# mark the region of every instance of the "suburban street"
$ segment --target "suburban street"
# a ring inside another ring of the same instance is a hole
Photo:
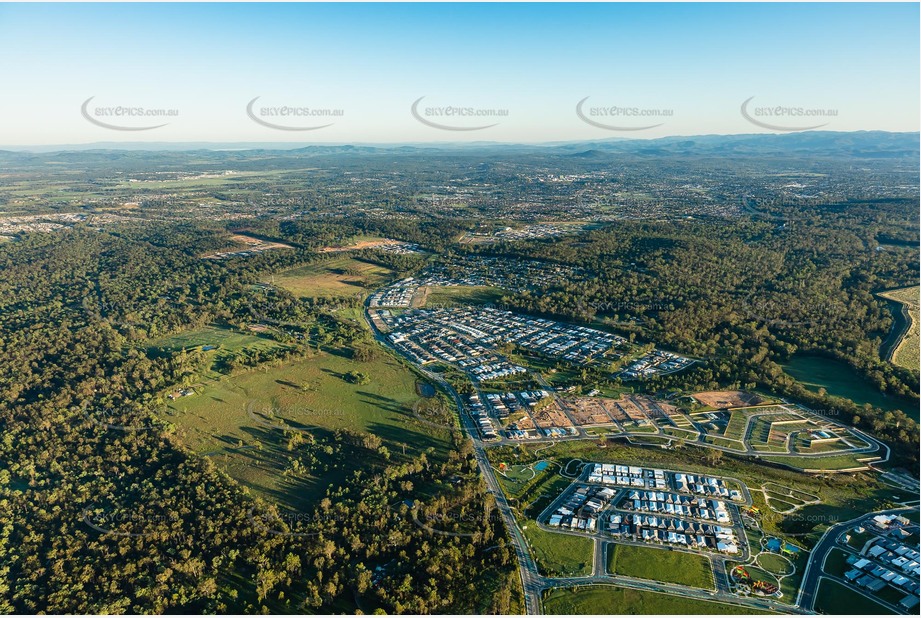
[[[458,410],[462,429],[471,438],[475,456],[481,473],[486,483],[488,491],[492,494],[510,536],[517,557],[525,603],[525,613],[531,615],[541,614],[541,602],[542,582],[535,562],[528,549],[527,543],[519,528],[493,469],[488,459],[477,429],[473,424],[472,419],[464,412],[465,408],[459,395],[444,378],[417,365],[417,370],[438,385],[453,398]],[[364,316],[376,339],[379,343],[398,354],[376,328],[365,311]]]
[[[823,577],[840,581],[836,578],[823,574],[822,569],[827,554],[835,547],[838,536],[849,528],[857,525],[877,515],[886,514],[897,514],[905,512],[910,512],[917,509],[906,507],[869,513],[848,521],[837,524],[828,529],[813,549],[806,565],[800,590],[797,598],[796,605],[807,610],[813,610],[820,581]]]
[[[443,377],[416,365],[417,371],[438,385],[452,397],[459,412],[461,428],[472,440],[474,453],[488,490],[493,496],[510,536],[517,557],[524,596],[526,615],[537,615],[541,613],[541,598],[544,591],[551,588],[604,584],[713,602],[718,602],[771,611],[800,614],[807,614],[812,612],[764,598],[736,596],[729,591],[729,582],[725,567],[725,558],[713,557],[716,590],[711,591],[675,584],[664,583],[618,575],[606,574],[606,549],[608,542],[600,537],[594,539],[593,567],[591,577],[547,577],[540,574],[527,542],[518,525],[515,517],[486,454],[486,447],[465,407],[461,397]],[[375,327],[365,311],[365,318],[378,343],[398,353]],[[745,501],[750,504],[751,498],[745,485],[736,481],[744,492]],[[747,556],[747,543],[743,544]]]

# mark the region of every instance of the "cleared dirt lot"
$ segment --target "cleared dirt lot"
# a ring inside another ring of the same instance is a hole
[[[653,420],[658,419],[665,419],[675,415],[679,414],[678,409],[674,406],[664,402],[655,400],[651,398],[642,396],[634,396],[632,398],[635,404],[642,409],[646,416]]]
[[[577,397],[566,402],[570,404],[570,414],[578,425],[595,425],[612,424],[612,420],[602,403],[600,399],[588,397]]]
[[[542,429],[551,427],[568,428],[573,426],[569,420],[559,407],[555,401],[538,411],[532,411],[531,416],[535,424]]]
[[[692,397],[702,404],[706,406],[717,408],[740,407],[760,404],[763,399],[757,395],[740,391],[707,391],[698,393],[692,395]]]
[[[319,253],[327,253],[348,251],[379,247],[388,245],[393,246],[407,244],[400,241],[389,239],[366,239],[346,246],[328,247],[320,248]]]

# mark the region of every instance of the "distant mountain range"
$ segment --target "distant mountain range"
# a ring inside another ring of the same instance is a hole
[[[99,153],[180,152],[202,152],[235,154],[265,152],[311,155],[359,154],[364,155],[384,154],[388,155],[462,152],[466,154],[479,151],[495,154],[553,154],[590,159],[602,159],[626,155],[641,157],[720,157],[807,156],[861,158],[917,158],[921,153],[919,132],[859,131],[855,132],[809,131],[783,134],[761,134],[682,136],[653,139],[634,139],[618,138],[599,140],[529,144],[509,144],[493,142],[379,144],[301,144],[261,142],[257,143],[232,143],[104,142],[80,145],[9,147],[0,151],[0,156],[9,159],[54,153],[58,154],[92,151]]]

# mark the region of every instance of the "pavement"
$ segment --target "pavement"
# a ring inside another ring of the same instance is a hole
[[[756,597],[740,597],[730,592],[729,579],[725,566],[726,558],[714,556],[711,560],[713,565],[715,587],[714,591],[617,575],[606,574],[606,540],[594,538],[593,568],[591,577],[550,578],[540,575],[536,563],[486,454],[486,445],[480,438],[478,429],[469,415],[460,396],[444,378],[417,365],[416,369],[435,383],[453,398],[458,409],[462,429],[472,440],[474,455],[489,492],[493,495],[508,532],[517,557],[524,596],[526,615],[537,615],[541,613],[541,599],[543,591],[551,588],[603,584],[728,604],[791,614],[811,614],[816,590],[821,573],[821,561],[815,566],[818,555],[823,558],[834,545],[837,534],[829,534],[836,529],[841,531],[848,526],[876,514],[900,512],[913,509],[906,508],[869,514],[829,529],[811,554],[795,606],[780,604],[771,599]],[[365,310],[365,317],[378,343],[399,354],[376,328]],[[751,498],[744,484],[739,483],[745,492],[745,501],[750,504]],[[707,447],[734,452],[709,443]],[[587,439],[583,433],[569,439]],[[499,443],[519,442],[503,440]]]
[[[518,562],[525,603],[525,613],[529,615],[539,615],[541,610],[542,579],[538,572],[537,566],[528,548],[527,542],[519,528],[515,518],[488,458],[477,428],[468,414],[460,396],[443,377],[418,366],[417,370],[438,385],[453,398],[458,410],[462,429],[472,440],[474,455],[489,492],[494,498],[498,509],[508,531]],[[393,350],[389,343],[374,326],[366,311],[364,315],[377,341],[389,349]]]
[[[827,554],[836,546],[838,536],[849,528],[853,527],[879,514],[896,514],[918,510],[912,507],[893,509],[869,513],[848,521],[837,524],[829,528],[812,550],[804,570],[803,578],[797,598],[796,605],[809,611],[813,610],[819,583],[822,578],[837,579],[823,573],[822,568]]]

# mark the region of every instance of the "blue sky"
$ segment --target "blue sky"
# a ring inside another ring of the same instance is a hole
[[[1,5],[0,10],[0,70],[5,90],[0,102],[0,143],[7,145],[82,143],[101,141],[226,141],[369,142],[485,140],[519,142],[779,131],[752,124],[740,112],[741,103],[753,96],[747,112],[773,127],[796,128],[823,123],[826,130],[919,130],[919,8],[917,4],[61,4]],[[107,107],[177,110],[168,119],[104,115]],[[337,116],[269,116],[277,107],[338,111]],[[252,114],[271,124],[292,127],[332,125],[312,131],[282,131],[262,125],[247,115],[246,104],[258,95]],[[87,111],[94,119],[119,127],[166,126],[146,131],[117,131],[94,124],[81,115],[81,105],[91,96]],[[438,125],[459,128],[495,125],[482,130],[443,130],[418,121],[409,108],[423,96],[416,114]],[[436,116],[445,106],[504,116]],[[582,114],[610,128],[601,128],[579,119],[575,105],[587,97]]]

